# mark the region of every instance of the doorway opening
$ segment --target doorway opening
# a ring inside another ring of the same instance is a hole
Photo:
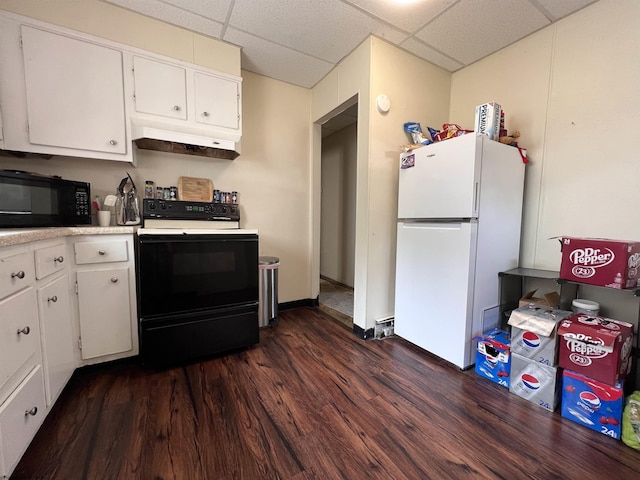
[[[341,106],[342,110],[322,125],[321,165],[320,244],[320,289],[319,298],[320,308],[349,327],[353,329],[354,296],[356,189],[357,137],[357,127],[358,111],[357,96]]]

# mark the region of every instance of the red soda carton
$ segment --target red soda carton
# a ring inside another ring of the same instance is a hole
[[[638,285],[638,268],[640,264],[640,242],[622,241],[601,239],[563,237],[561,241],[562,245],[562,256],[560,272],[560,278],[571,281],[619,289],[634,288]]]
[[[559,366],[587,376],[593,379],[612,385],[626,377],[631,370],[632,362],[631,354],[633,339],[633,325],[603,317],[591,316],[579,313],[570,316],[562,320],[558,327],[558,334],[560,338],[559,355]]]

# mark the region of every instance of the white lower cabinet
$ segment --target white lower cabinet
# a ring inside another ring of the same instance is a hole
[[[81,343],[81,355],[83,359],[87,359],[132,351],[132,346],[130,302],[129,268],[125,267],[102,270],[85,270],[77,272],[79,317],[80,321]]]
[[[137,305],[135,295],[135,275],[132,233],[109,235],[79,235],[38,241],[0,248],[0,478],[9,477],[73,373],[76,367],[138,355]]]
[[[0,472],[1,476],[7,476],[11,473],[26,450],[31,440],[42,423],[46,414],[45,399],[43,388],[43,374],[42,369],[39,364],[29,374],[19,386],[3,404],[0,408],[0,441],[1,451]]]
[[[75,276],[77,299],[77,310],[79,323],[78,340],[80,351],[80,364],[85,365],[138,355],[138,343],[137,306],[135,296],[135,277],[133,243],[133,235],[111,235],[107,237],[95,235],[93,236],[73,237],[73,253],[75,264],[73,268]]]
[[[51,406],[71,376],[75,368],[69,287],[68,274],[65,274],[43,287],[38,289],[38,305],[40,313],[43,364],[45,372],[45,385],[47,406]]]

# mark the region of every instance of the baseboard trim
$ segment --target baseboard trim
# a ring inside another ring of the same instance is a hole
[[[375,330],[374,328],[370,328],[366,330],[359,326],[354,323],[353,328],[353,333],[359,338],[363,340],[368,340],[374,338]]]
[[[278,306],[279,311],[283,311],[303,307],[319,307],[319,298],[315,299],[303,299],[289,302],[279,303]]]

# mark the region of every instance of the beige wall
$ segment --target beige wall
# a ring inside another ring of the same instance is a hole
[[[374,327],[376,320],[393,316],[394,304],[396,214],[397,208],[397,170],[400,148],[409,141],[401,126],[407,121],[419,121],[424,125],[440,126],[448,118],[450,74],[399,49],[376,37],[370,37],[313,89],[312,119],[320,122],[354,94],[359,96],[356,202],[356,227],[354,287],[354,323],[366,330]],[[391,110],[381,115],[376,109],[376,97],[384,93],[391,99]],[[314,151],[314,171],[319,176],[320,155]],[[319,183],[314,182],[314,188],[319,191]],[[319,196],[314,200],[319,204]]]
[[[563,235],[640,239],[640,224],[632,211],[637,203],[637,179],[640,174],[640,163],[632,159],[640,146],[640,136],[637,131],[640,121],[640,64],[637,60],[640,50],[640,3],[634,0],[603,0],[469,67],[453,74],[451,97],[451,120],[472,127],[474,106],[493,99],[503,105],[507,128],[521,131],[519,144],[528,149],[530,161],[527,172],[521,266],[559,270],[560,254],[558,241],[548,238]]]
[[[503,104],[507,129],[521,131],[519,144],[528,149],[530,163],[527,167],[521,261],[522,266],[553,270],[559,270],[561,255],[558,241],[551,238],[563,235],[640,240],[640,223],[635,212],[638,201],[637,179],[640,175],[640,163],[636,159],[640,146],[640,61],[640,2],[633,0],[602,0],[569,17],[452,75],[450,120],[472,127],[474,105],[493,100]],[[637,302],[630,297],[586,288],[583,293],[586,297],[602,301],[603,313],[625,320],[635,320],[638,311]]]
[[[279,271],[279,303],[310,298],[310,255],[311,241],[309,236],[310,214],[310,121],[311,91],[247,72],[243,72],[243,127],[242,154],[235,161],[229,161],[147,151],[139,151],[137,168],[129,164],[93,159],[55,157],[49,160],[0,156],[0,168],[13,168],[89,181],[92,186],[92,193],[103,196],[114,192],[121,179],[129,172],[140,189],[148,178],[163,186],[177,185],[179,175],[211,177],[215,188],[238,191],[242,218],[241,227],[259,229],[260,241],[260,255],[278,256],[282,262]],[[21,14],[37,12],[40,20],[53,23],[62,17],[57,7],[67,12],[73,6],[77,6],[86,18],[85,32],[94,19],[94,15],[101,15],[107,22],[125,13],[127,17],[133,13],[94,0],[70,1],[33,1],[15,2],[0,0],[0,8],[31,5],[31,9],[14,9]],[[143,23],[146,33],[138,32],[139,47],[157,36],[170,46],[172,36],[179,40],[185,32],[165,25],[138,15],[133,24]],[[222,42],[212,42],[198,58],[212,56],[208,53]],[[170,49],[163,49],[157,53],[171,55]],[[115,27],[110,39],[125,44],[121,38],[113,38]],[[48,8],[36,9],[35,4],[48,5]],[[102,30],[86,32],[97,36]],[[233,46],[235,52],[239,63],[239,50]],[[76,27],[65,23],[70,28]]]

